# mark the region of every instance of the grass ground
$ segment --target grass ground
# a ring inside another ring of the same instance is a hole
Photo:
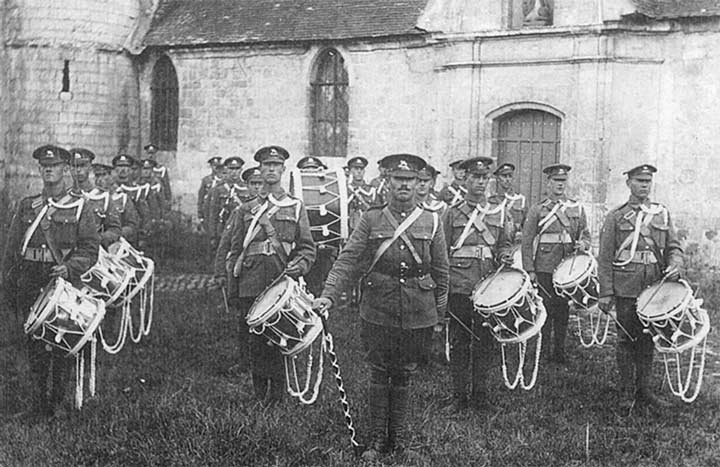
[[[308,407],[289,399],[278,407],[267,409],[255,402],[239,344],[238,316],[225,313],[219,292],[210,290],[163,291],[157,294],[155,320],[150,335],[139,344],[129,343],[119,355],[98,354],[98,395],[79,412],[67,409],[47,423],[31,423],[24,415],[29,407],[27,365],[22,344],[10,316],[0,332],[0,466],[249,466],[362,465],[351,451],[330,368],[327,364],[319,401]],[[542,364],[537,384],[531,391],[505,389],[499,367],[491,374],[492,409],[486,413],[451,414],[440,402],[448,395],[449,377],[446,365],[436,361],[420,372],[413,382],[413,440],[426,460],[421,465],[456,466],[720,466],[720,395],[714,374],[720,372],[716,354],[710,355],[702,394],[692,405],[673,399],[675,406],[662,415],[628,416],[618,410],[614,382],[615,368],[611,341],[602,348],[581,349],[575,336],[568,336],[570,366],[563,368]],[[345,308],[334,313],[330,321],[353,414],[362,439],[366,425],[364,420],[366,371],[358,339],[358,317]],[[192,269],[189,265],[170,265],[159,269],[164,274]],[[661,363],[656,357],[656,382],[661,383]]]

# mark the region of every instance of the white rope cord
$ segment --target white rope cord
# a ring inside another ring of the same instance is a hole
[[[84,349],[75,355],[76,369],[75,400],[75,406],[77,410],[81,410],[83,403],[84,377]]]
[[[702,349],[700,352],[700,364],[697,373],[694,390],[690,396],[688,394],[692,387],[692,377],[695,372],[693,371],[695,356],[698,351],[696,346],[691,349],[689,368],[683,385],[680,364],[681,353],[674,354],[674,360],[676,368],[677,384],[677,388],[673,384],[670,375],[668,353],[663,353],[666,377],[671,391],[673,394],[681,398],[684,402],[689,403],[693,402],[699,394],[702,384],[702,379],[705,367],[706,345],[707,338],[703,338]]]
[[[533,388],[536,382],[539,369],[540,358],[542,343],[542,333],[538,333],[536,342],[535,359],[530,380],[527,384],[524,372],[526,351],[527,349],[527,340],[517,344],[519,359],[514,381],[511,383],[508,377],[505,349],[506,344],[501,344],[502,363],[503,375],[506,387],[513,391],[518,385],[525,390],[529,390]]]
[[[333,368],[337,387],[340,394],[340,400],[347,429],[350,433],[350,440],[351,444],[356,451],[359,449],[359,444],[356,439],[356,432],[353,423],[350,407],[340,371],[337,355],[334,349],[334,343],[333,336],[327,331],[325,338],[327,345],[326,350],[330,357],[330,361]]]
[[[97,340],[95,336],[91,339],[90,356],[90,364],[89,387],[89,391],[90,397],[94,397],[96,393],[96,368],[97,346]]]
[[[589,348],[595,345],[600,346],[604,345],[609,335],[610,323],[612,319],[611,316],[605,316],[605,325],[602,333],[602,337],[599,337],[602,326],[603,318],[604,313],[600,311],[597,307],[585,309],[588,313],[589,320],[590,338],[588,341],[584,340],[583,335],[583,329],[582,320],[579,314],[577,316],[578,334],[581,345],[585,348]]]
[[[98,327],[98,332],[103,349],[110,354],[116,354],[123,348],[126,341],[127,331],[127,322],[129,313],[130,303],[124,302],[122,307],[118,337],[115,343],[111,345],[107,343],[103,333],[102,326]]]
[[[132,321],[133,323],[132,312],[131,308],[128,314],[127,325],[128,333],[132,341],[137,344],[142,339],[143,333],[144,310],[144,306],[142,302],[144,301],[142,297],[143,293],[141,293],[141,298],[139,306],[139,326],[137,335],[133,334],[133,328]]]
[[[301,403],[308,405],[312,404],[316,401],[319,394],[320,386],[323,378],[324,356],[326,349],[325,337],[323,336],[321,346],[319,352],[319,356],[314,384],[310,393],[310,397],[307,396],[312,378],[313,357],[312,345],[310,346],[308,359],[306,367],[305,385],[302,391],[299,390],[299,384],[295,360],[297,356],[290,357],[286,356],[285,359],[286,379],[289,393],[293,396],[298,398]],[[295,390],[291,386],[288,371],[288,360],[290,360],[294,377],[295,385]]]
[[[289,356],[285,355],[284,360],[287,388],[288,393],[292,396],[299,397],[306,393],[310,385],[310,380],[313,357],[312,343],[307,350],[306,376],[304,388],[301,391],[297,371],[296,360],[299,355]],[[289,368],[291,365],[293,372],[294,388],[291,382]]]
[[[142,330],[142,334],[146,336],[149,335],[152,324],[154,304],[154,289],[155,277],[154,272],[151,277],[150,282],[149,291],[145,290],[144,291],[148,300],[148,307],[144,316],[145,318],[145,322]]]

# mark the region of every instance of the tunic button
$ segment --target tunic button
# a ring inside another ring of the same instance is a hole
[[[403,278],[402,278],[398,280],[400,281],[399,282],[402,284],[403,284],[407,281]]]
[[[405,249],[405,245],[403,244],[401,244],[399,248],[401,249],[399,250],[403,250]]]

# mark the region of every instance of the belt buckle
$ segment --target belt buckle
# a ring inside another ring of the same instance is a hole
[[[269,240],[267,240],[262,243],[262,249],[261,254],[268,256],[271,256],[273,253]]]
[[[475,257],[482,260],[483,258],[483,247],[480,245],[475,245]]]

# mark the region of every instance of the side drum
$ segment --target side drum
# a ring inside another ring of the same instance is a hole
[[[553,272],[553,285],[557,294],[566,297],[575,304],[586,309],[597,303],[599,295],[599,283],[597,277],[597,262],[594,257],[588,254],[582,253],[563,259]]]

